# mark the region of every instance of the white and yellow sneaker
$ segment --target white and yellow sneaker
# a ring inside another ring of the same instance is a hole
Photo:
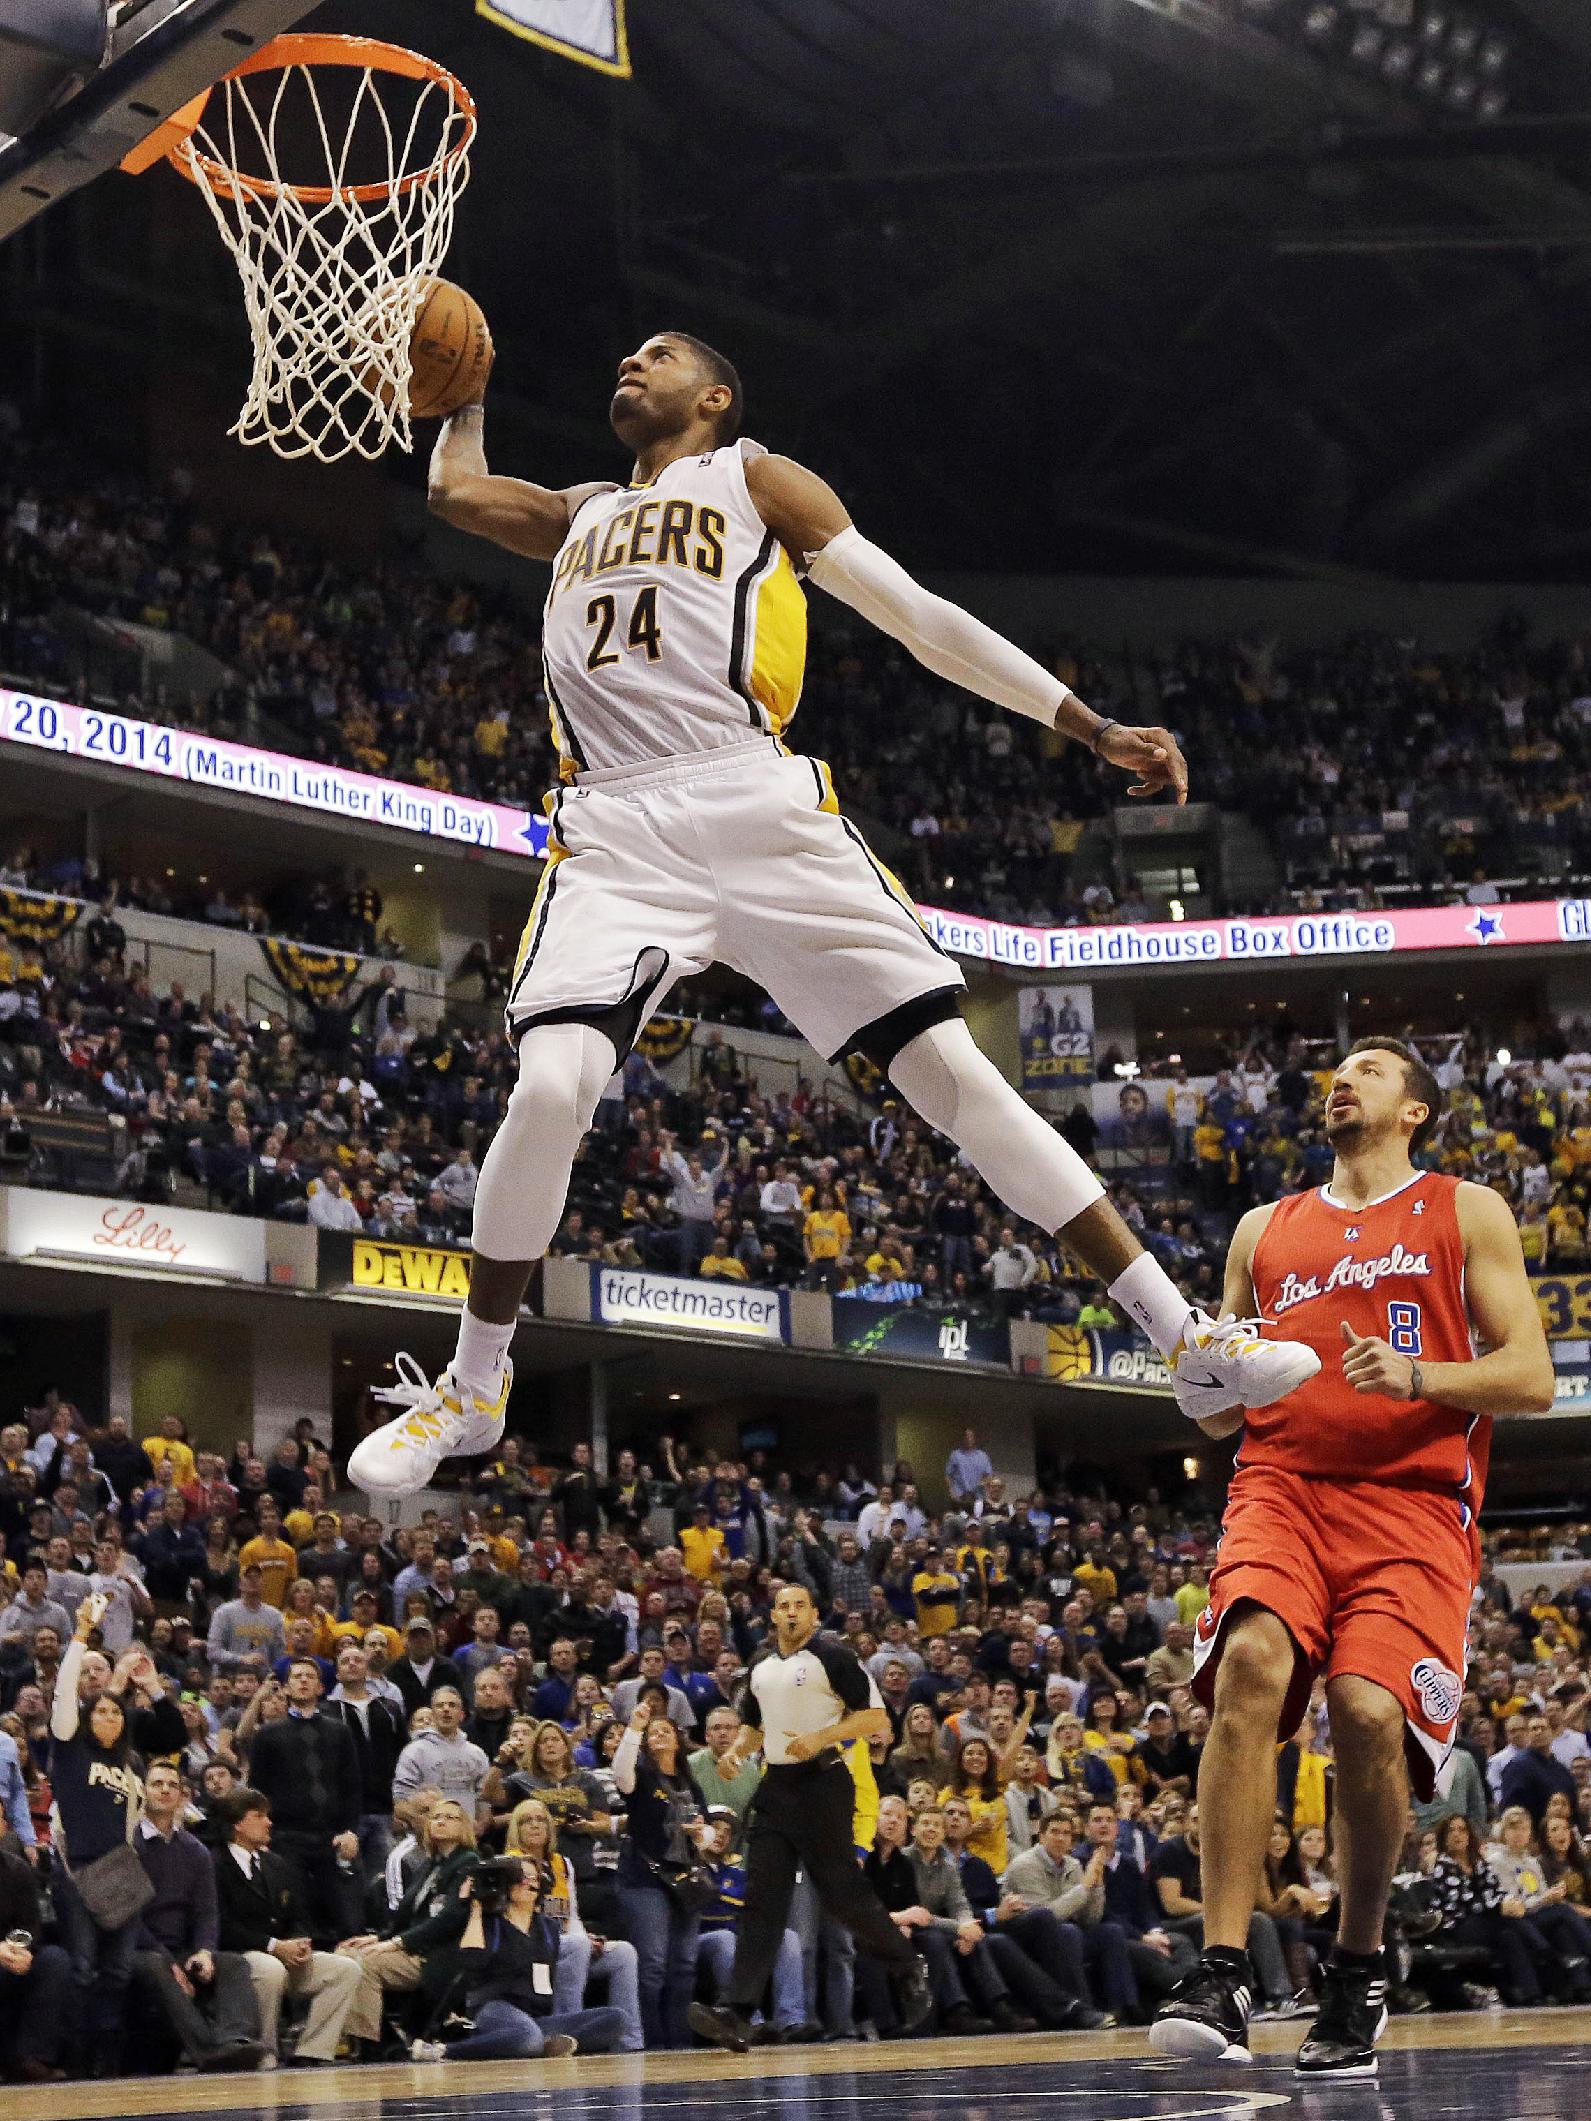
[[[426,1487],[442,1460],[453,1455],[476,1455],[494,1448],[503,1436],[507,1403],[513,1380],[513,1365],[505,1356],[500,1391],[489,1401],[455,1379],[450,1366],[432,1384],[413,1357],[403,1352],[394,1359],[399,1382],[375,1392],[375,1398],[406,1409],[357,1444],[348,1461],[348,1481],[370,1494],[402,1497]]]
[[[1320,1356],[1304,1342],[1262,1338],[1263,1318],[1238,1319],[1230,1313],[1217,1320],[1195,1309],[1169,1367],[1179,1408],[1190,1419],[1206,1418],[1242,1404],[1245,1408],[1266,1408],[1301,1386],[1321,1370]]]

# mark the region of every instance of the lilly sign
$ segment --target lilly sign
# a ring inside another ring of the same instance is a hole
[[[332,814],[366,825],[539,860],[546,852],[546,822],[519,809],[249,747],[176,728],[0,689],[0,741],[306,810]]]
[[[922,906],[920,915],[934,939],[951,954],[1029,970],[1081,971],[1368,956],[1495,945],[1575,945],[1583,949],[1591,942],[1591,899],[1520,902],[1478,907],[1467,905],[1186,922],[1049,929],[1014,925]]]

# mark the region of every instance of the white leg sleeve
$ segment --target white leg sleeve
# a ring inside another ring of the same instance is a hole
[[[489,1259],[531,1261],[543,1255],[562,1218],[572,1164],[600,1097],[617,1064],[615,1046],[606,1035],[582,1023],[535,1026],[519,1042],[519,1071],[503,1124],[491,1142],[481,1168],[474,1207],[473,1247]]]
[[[928,1123],[954,1140],[1005,1204],[1023,1219],[1051,1233],[1062,1228],[1104,1196],[1104,1186],[1067,1141],[1019,1096],[975,1043],[965,1023],[958,1019],[935,1025],[909,1042],[892,1062],[889,1076],[914,1108]]]

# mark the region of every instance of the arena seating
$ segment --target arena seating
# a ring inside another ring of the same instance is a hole
[[[233,1008],[150,990],[84,935],[42,946],[0,941],[0,1119],[28,1134],[34,1181],[210,1204],[241,1213],[313,1219],[444,1242],[467,1238],[477,1164],[498,1123],[513,1075],[503,1034],[447,1019],[422,1034],[404,1016],[402,986],[364,985],[287,1033],[249,1023]],[[1014,1224],[942,1141],[894,1103],[863,1107],[805,1089],[764,1095],[729,1032],[704,1046],[696,1082],[676,1090],[638,1052],[625,1064],[623,1104],[606,1103],[576,1167],[556,1251],[626,1264],[844,1291],[896,1282],[912,1301],[985,1303],[1062,1322],[1114,1322],[1103,1292],[1081,1283],[1051,1234]],[[1147,1075],[1142,1116],[1097,1125],[1081,1100],[1065,1125],[1079,1148],[1098,1158],[1115,1201],[1196,1301],[1218,1295],[1218,1264],[1235,1216],[1255,1201],[1319,1182],[1330,1160],[1320,1129],[1319,1083],[1300,1041],[1246,1045],[1211,1083],[1195,1124],[1172,1126],[1171,1082]],[[1585,1026],[1542,1027],[1534,1051],[1498,1062],[1475,1037],[1440,1042],[1428,1054],[1450,1096],[1428,1160],[1496,1187],[1516,1208],[1532,1268],[1583,1265],[1591,1210],[1591,1060]],[[685,1224],[673,1204],[672,1157],[697,1149],[719,1171],[713,1224]],[[350,1204],[314,1203],[333,1167]]]
[[[287,745],[311,757],[533,809],[554,776],[533,612],[501,590],[439,581],[415,564],[358,568],[282,538],[207,521],[177,478],[163,491],[76,474],[62,449],[34,440],[0,483],[0,554],[13,594],[0,616],[0,668],[31,684],[71,687],[85,675],[62,612],[84,607],[186,635],[222,660],[236,681],[207,696],[122,701],[129,713]],[[1267,640],[1180,643],[1149,663],[1068,640],[1033,644],[1102,713],[1172,725],[1194,763],[1195,795],[1249,818],[1272,842],[1281,884],[1261,901],[1212,905],[1217,913],[1541,894],[1557,879],[1591,871],[1591,690],[1578,644],[1534,641],[1506,620],[1469,655],[1430,655],[1417,642],[1350,638],[1331,651],[1292,651]],[[1046,735],[936,682],[886,638],[854,627],[820,597],[799,742],[832,765],[848,806],[873,823],[912,889],[927,903],[1048,926],[1145,918],[1164,909],[1137,885],[1078,870],[1079,840],[1116,797],[1114,779],[1076,749],[1043,773]]]

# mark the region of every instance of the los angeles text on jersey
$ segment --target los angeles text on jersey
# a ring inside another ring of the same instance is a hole
[[[1272,1317],[1340,1288],[1357,1287],[1369,1291],[1389,1277],[1429,1277],[1433,1270],[1427,1252],[1411,1252],[1400,1242],[1395,1242],[1388,1252],[1362,1260],[1345,1253],[1330,1269],[1323,1282],[1318,1276],[1301,1277],[1290,1270],[1284,1273],[1277,1291],[1268,1308]]]
[[[678,496],[665,501],[654,497],[625,507],[581,538],[568,543],[559,556],[547,603],[553,603],[565,588],[632,564],[674,565],[713,580],[723,578],[727,521],[721,510]]]

